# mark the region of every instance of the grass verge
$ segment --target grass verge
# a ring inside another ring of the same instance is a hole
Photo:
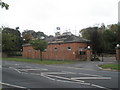
[[[42,61],[39,59],[31,59],[17,58],[2,58],[2,60],[14,61],[25,62],[33,63],[42,64],[65,64],[76,63],[73,61],[68,61],[54,60],[42,60]]]
[[[116,70],[120,70],[120,64],[104,64],[102,65],[98,65],[98,66],[103,68],[104,69],[109,69]]]

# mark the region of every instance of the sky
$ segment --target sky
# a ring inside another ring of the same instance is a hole
[[[60,27],[60,29],[59,31],[62,33],[66,31],[71,31],[73,34],[78,35],[80,30],[91,26],[99,25],[99,26],[103,23],[106,25],[112,24],[116,24],[118,21],[118,3],[120,0],[1,0],[9,4],[9,10],[1,9],[0,7],[0,26],[4,26],[8,27],[13,28],[19,27],[20,32],[24,32],[22,31],[27,30],[41,31],[48,35],[54,35],[58,30],[56,30],[56,27]]]

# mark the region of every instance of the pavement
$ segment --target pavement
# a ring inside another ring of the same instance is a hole
[[[113,90],[113,88],[118,88],[118,76],[119,72],[113,71],[104,71],[97,67],[96,65],[101,64],[113,63],[117,63],[118,62],[114,60],[112,61],[103,61],[105,62],[97,61],[86,61],[78,62],[73,64],[49,65],[25,63],[25,62],[6,61],[3,61],[2,66],[2,82],[0,82],[0,83],[4,89],[9,88],[14,88],[29,89],[29,90],[33,88],[92,88],[90,89],[96,88],[102,90]]]

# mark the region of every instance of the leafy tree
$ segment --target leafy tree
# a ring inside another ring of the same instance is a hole
[[[103,28],[94,27],[90,27],[88,28],[83,29],[79,32],[82,34],[82,37],[91,41],[93,53],[94,55],[94,59],[95,59],[97,54],[103,53],[104,46],[105,42],[104,44],[103,33],[102,34],[103,30],[102,32]]]
[[[12,34],[6,33],[2,33],[2,51],[8,53],[14,51],[16,49],[15,44],[16,36]]]
[[[34,30],[24,30],[24,32],[22,32],[23,39],[25,40],[24,43],[29,43],[30,40],[37,39],[42,39],[40,38],[45,37],[48,36],[43,33],[44,32],[37,31],[39,32],[35,32]]]
[[[5,8],[7,11],[9,9],[9,5],[1,0],[0,0],[0,4],[1,8]]]
[[[37,39],[39,40],[34,40],[30,41],[30,43],[33,47],[35,50],[40,50],[40,57],[42,62],[42,53],[47,47],[47,42],[43,40]]]
[[[119,24],[113,24],[108,26],[110,27],[108,28],[104,31],[104,39],[106,43],[106,47],[107,46],[105,50],[107,52],[111,52],[112,53],[113,52],[114,54],[116,45],[117,44],[119,43],[120,45],[120,33]]]
[[[92,27],[86,28],[81,30],[80,33],[82,34],[83,38],[85,38],[91,40],[91,41],[93,48],[93,53],[97,52],[96,53],[98,54],[107,53],[115,53],[115,49],[116,45],[117,44],[119,43],[120,45],[120,24],[116,24],[108,25],[106,28],[104,24],[102,24],[102,26],[98,28],[99,27]]]
[[[6,53],[8,55],[16,55],[16,51],[21,51],[22,45],[22,41],[21,34],[18,29],[19,28],[15,29],[10,28],[6,27],[8,28],[4,27],[6,28],[2,28],[2,51]]]
[[[27,33],[22,35],[24,36],[22,37],[23,39],[24,44],[27,43],[31,42],[29,41],[33,39],[33,36],[31,34]]]

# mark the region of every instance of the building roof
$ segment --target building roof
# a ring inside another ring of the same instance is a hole
[[[85,39],[79,36],[76,36],[72,34],[71,35],[69,31],[68,33],[64,33],[61,35],[57,36],[51,39],[53,40],[47,42],[50,44],[57,43],[64,43],[77,42],[86,42],[86,43],[91,41],[86,39]]]
[[[25,44],[21,46],[31,46],[31,44],[27,43],[29,44]]]
[[[55,36],[56,37],[51,36],[44,39],[44,40],[48,42],[48,44],[53,44],[66,43],[72,43],[76,42],[83,43],[90,43],[90,40],[85,39],[79,36],[76,36],[69,32],[66,32],[61,35]],[[24,46],[30,46],[30,44],[23,44],[25,45],[21,45]]]

